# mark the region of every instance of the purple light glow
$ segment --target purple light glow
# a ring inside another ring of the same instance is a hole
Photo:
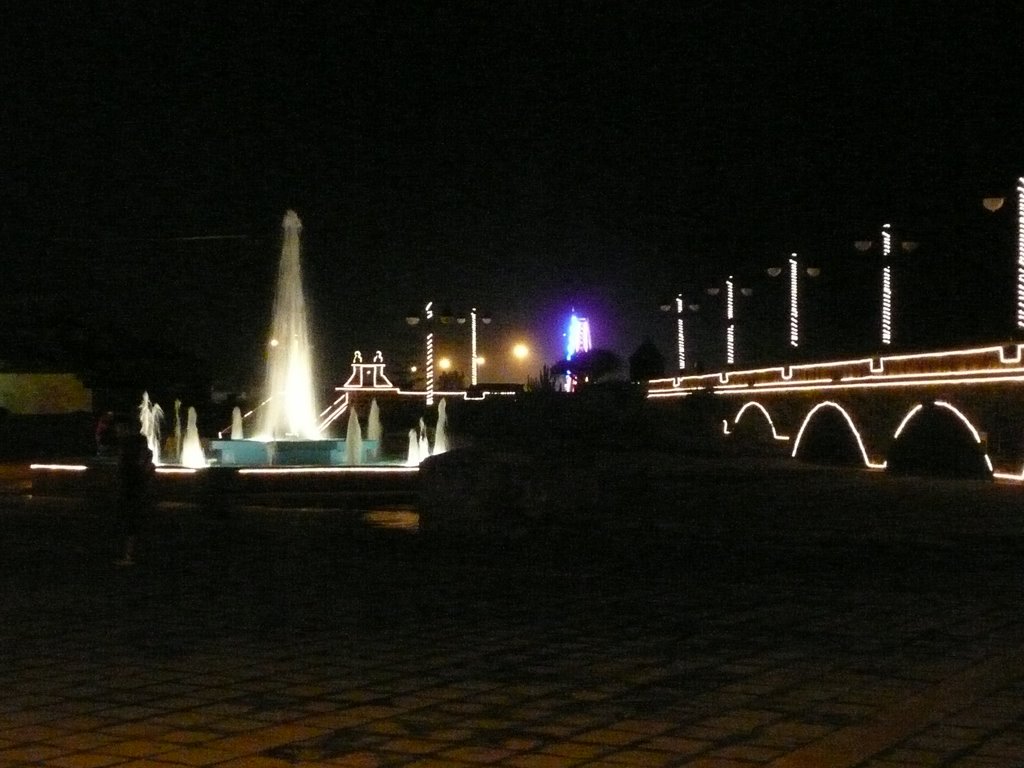
[[[590,351],[592,344],[589,322],[587,318],[577,316],[574,311],[570,318],[567,333],[566,359],[571,360],[574,354]]]

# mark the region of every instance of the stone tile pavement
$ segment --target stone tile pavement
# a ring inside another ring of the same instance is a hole
[[[411,509],[356,510],[339,508],[238,508],[218,517],[183,504],[161,504],[144,531],[138,566],[115,567],[116,532],[108,509],[81,500],[36,498],[13,492],[0,498],[0,765],[163,767],[174,766],[694,766],[1024,766],[1024,621],[1021,614],[1023,534],[1019,518],[1023,488],[952,481],[925,481],[811,468],[691,462],[684,471],[645,473],[658,494],[645,493],[639,506],[592,522],[547,520],[534,532],[503,541],[466,535],[435,538],[379,524],[414,520]]]

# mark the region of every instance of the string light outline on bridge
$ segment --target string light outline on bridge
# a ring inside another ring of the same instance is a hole
[[[733,425],[738,426],[741,418],[746,411],[751,408],[756,408],[762,413],[771,428],[773,439],[780,441],[789,441],[791,436],[779,434],[773,420],[765,407],[761,404],[755,401],[749,401],[741,407],[733,419]],[[728,419],[723,419],[723,434],[728,435],[733,432],[730,428]]]
[[[945,351],[907,354],[789,366],[780,366],[651,380],[647,398],[684,397],[701,391],[730,396],[755,391],[766,394],[792,392],[823,392],[839,390],[1024,383],[1023,344],[987,346]],[[840,412],[856,439],[865,467],[884,470],[888,462],[871,460],[860,431],[847,410],[840,404],[830,400],[815,405],[804,417],[793,444],[791,456],[796,457],[804,431],[814,414],[825,407],[832,407]],[[972,357],[987,356],[999,361],[995,368],[972,367],[935,372],[901,371],[884,373],[898,363],[947,359],[954,362]],[[860,376],[848,374],[840,378],[793,379],[794,374],[840,366],[867,366],[870,373]],[[767,421],[776,440],[789,439],[780,434],[767,408],[753,399],[744,404],[733,418],[733,425],[738,425],[742,416],[752,409],[760,411]],[[966,426],[976,444],[983,445],[984,441],[978,429],[963,412],[946,400],[933,400],[935,405],[950,412]],[[1024,481],[1024,466],[1019,473],[995,471],[990,453],[984,449],[983,458],[993,477],[1001,480]],[[924,405],[918,403],[903,416],[892,437],[895,441]],[[733,379],[759,375],[777,375],[781,381],[729,383]],[[727,418],[722,422],[724,435],[732,434]]]
[[[764,393],[791,392],[808,392],[859,389],[903,388],[991,383],[999,383],[1024,382],[1024,370],[1017,375],[991,376],[981,376],[973,379],[959,378],[937,378],[914,380],[901,376],[894,376],[887,380],[861,381],[844,381],[838,382],[830,380],[826,383],[796,383],[791,385],[766,383],[760,384],[751,383],[726,385],[715,387],[713,391],[720,394],[730,394],[739,392],[756,391]],[[708,390],[703,385],[677,389],[649,392],[647,397],[652,399],[687,396],[694,393]]]
[[[1022,344],[1004,346],[999,345],[938,352],[917,353],[786,366],[776,366],[651,380],[647,398],[686,396],[695,391],[710,389],[722,392],[756,389],[763,392],[863,388],[894,386],[921,386],[954,384],[1001,383],[1024,380],[1024,367],[1022,363]],[[932,373],[912,372],[883,373],[892,363],[987,355],[998,354],[1000,368],[985,368],[973,367]],[[794,379],[794,373],[826,369],[861,367],[868,366],[869,374],[849,374],[809,379]],[[758,375],[776,375],[781,381],[760,382],[750,381],[733,383],[733,380]],[[1015,355],[1006,354],[1009,347],[1013,348]]]
[[[856,440],[865,466],[872,469],[886,469],[887,461],[877,462],[871,462],[861,435],[849,414],[841,405],[832,401],[825,401],[814,406],[806,415],[797,433],[790,456],[796,458],[804,432],[816,412],[826,407],[831,407],[839,411],[849,426]]]
[[[932,403],[938,407],[944,408],[952,413],[967,427],[975,441],[976,444],[981,445],[983,441],[979,432],[962,411],[946,401],[940,400],[936,400]],[[906,425],[926,406],[922,402],[915,406],[906,414],[893,435],[893,440],[898,440]],[[990,472],[994,472],[993,464],[987,450],[984,454],[984,459]]]

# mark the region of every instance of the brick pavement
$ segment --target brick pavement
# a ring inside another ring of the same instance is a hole
[[[684,472],[653,471],[647,478],[659,489],[637,508],[587,524],[554,525],[514,540],[436,539],[368,523],[358,510],[241,508],[219,519],[182,504],[162,504],[145,532],[136,568],[116,568],[113,530],[105,508],[70,500],[0,497],[0,765],[107,766],[591,766],[1024,766],[1024,622],[1021,618],[1019,488],[947,481],[931,482],[819,470],[754,467],[735,475],[714,463],[696,463]],[[377,521],[408,522],[412,510],[378,510]]]

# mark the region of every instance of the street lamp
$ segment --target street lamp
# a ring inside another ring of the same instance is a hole
[[[1024,176],[1017,178],[1017,244],[1016,267],[1015,316],[1015,326],[1018,333],[1024,331]],[[982,202],[983,206],[987,210],[994,213],[1002,208],[1005,202],[1005,197],[985,197]]]
[[[893,267],[891,261],[892,254],[895,247],[894,243],[895,237],[892,231],[892,225],[887,223],[882,226],[881,235],[882,274],[881,279],[881,316],[880,321],[881,343],[887,346],[892,344],[894,336],[893,316],[894,294],[894,284]],[[899,249],[904,252],[909,253],[918,247],[919,242],[899,239]],[[871,240],[859,240],[854,243],[855,248],[863,253],[870,250],[874,244]]]
[[[478,369],[483,360],[478,354],[478,338],[477,323],[478,319],[485,325],[491,324],[492,319],[489,313],[478,313],[477,307],[473,307],[470,312],[471,328],[471,385],[478,385]]]
[[[684,315],[686,311],[695,312],[699,310],[700,305],[696,303],[687,303],[682,294],[678,294],[673,301],[663,300],[659,306],[661,311],[666,312],[672,311],[674,305],[676,316],[676,338],[678,371],[683,372],[686,367],[686,345]]]
[[[471,335],[471,383],[475,386],[478,382],[478,369],[482,360],[478,353],[478,321],[486,325],[491,323],[492,317],[486,312],[482,313],[474,306],[470,311],[469,316]],[[430,327],[426,336],[426,365],[427,405],[433,405],[434,380],[433,373],[434,343],[432,326],[434,321],[433,302],[427,302],[423,315]],[[454,322],[459,325],[464,325],[467,321],[467,317],[463,314],[455,315],[450,308],[446,307],[440,311],[436,319],[443,325],[448,325]],[[419,324],[421,317],[418,312],[412,311],[406,317],[407,323],[412,326]]]
[[[725,281],[725,291],[726,347],[726,365],[735,365],[736,353],[736,325],[735,298],[737,290],[744,298],[753,295],[753,289],[749,287],[741,287],[737,289],[734,278],[731,274]],[[720,287],[714,286],[706,289],[708,295],[717,296],[720,292]]]
[[[426,358],[425,372],[426,396],[426,406],[432,406],[434,399],[434,343],[432,323],[433,317],[433,301],[428,301],[424,309],[424,317],[427,321],[428,327],[425,344]],[[414,311],[407,314],[406,321],[410,326],[418,325],[421,319],[419,314]]]
[[[790,348],[795,349],[799,347],[801,342],[800,306],[800,279],[801,271],[798,256],[794,251],[788,259],[788,343]],[[818,277],[821,271],[819,267],[810,266],[803,269],[803,273],[812,278]],[[771,278],[779,277],[783,273],[783,268],[779,266],[771,266],[766,271]]]
[[[471,384],[475,386],[478,382],[478,369],[482,359],[478,353],[478,320],[485,325],[491,324],[492,319],[489,313],[478,311],[476,307],[472,307],[469,313],[471,344]],[[457,324],[464,325],[467,321],[466,315],[460,314],[455,317]],[[442,323],[451,322],[452,316],[450,310],[446,310],[446,314],[442,316]]]

